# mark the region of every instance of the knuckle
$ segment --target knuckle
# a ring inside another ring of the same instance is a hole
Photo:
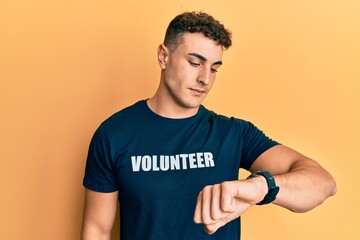
[[[202,191],[202,194],[203,200],[207,200],[207,199],[211,198],[212,190],[212,186],[208,185],[210,186],[205,186]]]
[[[212,224],[213,222],[213,220],[212,219],[208,217],[204,217],[202,220],[202,223],[206,225]]]
[[[218,211],[212,211],[211,214],[211,218],[216,221],[217,220],[221,219],[222,218],[222,214]]]
[[[197,224],[198,224],[202,223],[201,219],[197,218],[199,217],[194,217],[193,221]]]
[[[233,210],[234,209],[230,206],[226,204],[222,204],[221,206],[221,210],[225,212],[232,212]]]
[[[207,191],[205,192],[211,191],[212,187],[211,185],[206,185],[203,189],[203,191]]]
[[[226,203],[224,202],[222,202],[220,206],[221,211],[223,211],[225,213],[229,213],[234,211],[234,206],[233,206],[231,201]]]
[[[224,182],[223,182],[220,184],[221,188],[221,190],[226,192],[229,191],[230,187],[231,189],[231,183],[227,181],[226,181]]]
[[[203,192],[202,190],[201,192],[199,192],[197,199],[198,201],[202,198]]]

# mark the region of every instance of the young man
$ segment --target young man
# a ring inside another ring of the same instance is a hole
[[[158,49],[158,60],[161,70],[160,85],[152,98],[140,101],[110,117],[96,131],[91,142],[87,161],[84,183],[86,190],[82,236],[83,240],[98,239],[109,239],[115,216],[118,199],[120,201],[121,227],[121,240],[139,240],[150,239],[163,240],[199,239],[240,240],[240,216],[249,208],[256,204],[266,204],[272,202],[295,212],[304,212],[314,208],[336,192],[336,185],[330,174],[314,161],[297,152],[270,139],[251,123],[240,119],[224,117],[206,109],[201,103],[209,92],[214,82],[217,70],[221,66],[223,50],[231,47],[231,34],[214,18],[204,13],[187,12],[175,17],[168,27],[164,42]],[[248,179],[238,180],[238,168],[245,168],[253,173]]]

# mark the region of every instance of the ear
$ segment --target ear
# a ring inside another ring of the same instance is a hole
[[[158,55],[158,61],[161,68],[163,71],[166,67],[166,64],[168,60],[169,53],[169,49],[163,44],[160,44],[157,51]]]

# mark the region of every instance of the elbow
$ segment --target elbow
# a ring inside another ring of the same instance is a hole
[[[314,191],[310,194],[313,196],[309,196],[309,199],[313,199],[308,202],[309,204],[303,209],[299,212],[306,212],[324,203],[327,199],[328,198],[336,194],[337,190],[337,185],[335,180],[332,176],[331,174],[326,171],[322,173],[322,178],[320,178],[314,183],[313,184],[314,188],[313,189]]]
[[[325,179],[326,179],[322,185],[322,190],[323,194],[319,195],[322,196],[323,198],[322,202],[326,200],[327,198],[336,194],[337,190],[337,185],[335,180],[328,172],[327,176],[328,175]]]
[[[337,191],[337,187],[335,179],[330,175],[326,182],[327,183],[323,184],[323,189],[320,193],[323,192],[320,195],[319,192],[318,191],[313,197],[313,204],[310,204],[306,207],[297,212],[299,213],[303,213],[307,212],[320,205],[324,203],[326,200],[328,198],[335,195]]]
[[[336,194],[337,192],[337,185],[334,179],[332,177],[331,184],[331,191],[329,196],[332,196]]]
[[[320,185],[316,185],[318,186],[322,186],[322,188],[320,189],[309,192],[305,195],[301,204],[297,204],[293,205],[287,209],[295,213],[305,213],[311,210],[324,203],[328,197],[335,195],[337,191],[337,186],[335,180],[329,174],[329,178]]]

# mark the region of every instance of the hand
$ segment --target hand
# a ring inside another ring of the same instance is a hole
[[[206,186],[198,195],[194,216],[194,222],[198,224],[204,224],[204,229],[208,234],[212,234],[215,232],[221,227],[240,216],[248,209],[263,199],[267,192],[267,187],[265,179],[262,177],[257,177],[249,180],[229,181],[218,184]]]

